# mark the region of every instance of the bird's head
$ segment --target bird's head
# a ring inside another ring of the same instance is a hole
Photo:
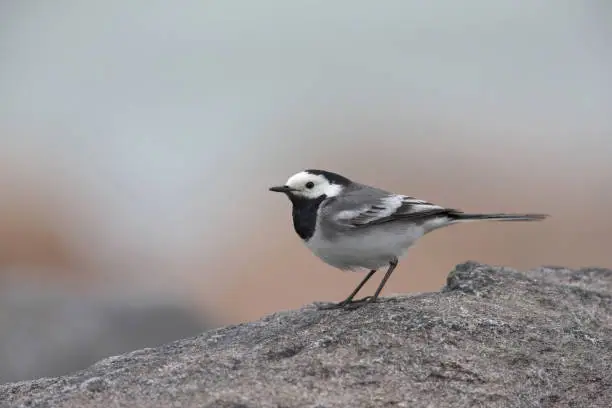
[[[295,174],[289,178],[285,184],[281,186],[272,187],[268,190],[275,192],[280,192],[285,194],[292,200],[297,199],[316,200],[323,196],[328,197],[332,197],[336,196],[342,192],[344,188],[350,184],[350,180],[338,174],[329,171],[309,169]]]

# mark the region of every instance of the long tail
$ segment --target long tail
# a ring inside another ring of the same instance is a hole
[[[458,212],[451,215],[453,216],[455,222],[463,222],[483,220],[496,221],[539,221],[543,220],[550,215],[544,214],[506,214],[502,213],[492,214],[469,214]]]

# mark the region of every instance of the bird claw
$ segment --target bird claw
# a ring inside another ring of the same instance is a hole
[[[337,302],[339,303],[326,303],[318,306],[318,310],[329,310],[340,309],[353,310],[358,308],[368,303],[373,303],[373,296],[367,296],[363,298],[356,300]]]
[[[342,308],[347,304],[344,302],[340,302],[338,303],[328,303],[318,304],[317,307],[318,310],[332,310]]]
[[[365,297],[351,302],[344,305],[344,308],[348,310],[354,310],[365,305],[365,304],[374,302],[373,301],[373,297],[371,296],[367,296]]]

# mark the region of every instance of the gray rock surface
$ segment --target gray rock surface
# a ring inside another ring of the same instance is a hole
[[[49,284],[44,287],[24,283],[7,285],[0,281],[0,384],[12,381],[26,380],[46,376],[63,375],[89,366],[102,358],[144,347],[158,346],[180,337],[192,336],[212,327],[211,323],[177,300],[151,295],[140,298],[133,296],[118,296],[112,298],[85,293],[81,294]]]
[[[612,407],[612,270],[593,268],[574,271],[562,268],[542,268],[522,274],[510,269],[469,262],[457,266],[449,275],[447,285],[439,292],[385,298],[382,302],[355,310],[318,311],[312,304],[299,310],[273,314],[258,321],[209,331],[199,336],[103,360],[87,369],[64,377],[0,385],[0,406],[5,407],[275,407],[558,407]]]

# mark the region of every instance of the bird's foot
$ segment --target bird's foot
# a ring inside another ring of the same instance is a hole
[[[375,300],[372,295],[364,297],[364,298],[352,301],[344,306],[345,309],[350,310],[354,310],[363,306],[369,303],[371,303],[375,302]]]
[[[346,300],[336,303],[329,303],[321,304],[317,306],[319,310],[330,310],[339,309],[343,308],[349,310],[353,310],[358,308],[366,304],[366,303],[370,303],[375,301],[372,296],[368,296],[361,299],[355,300]]]

